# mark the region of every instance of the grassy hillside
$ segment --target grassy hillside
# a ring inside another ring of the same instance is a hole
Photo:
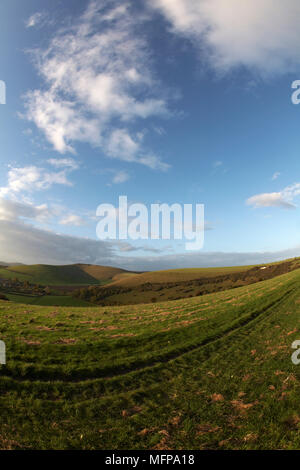
[[[102,281],[118,279],[124,275],[128,275],[135,274],[126,271],[120,268],[108,267],[104,266],[92,265],[87,265],[81,264],[79,265],[78,265],[82,271],[86,273],[90,276],[97,280]]]
[[[0,278],[3,279],[13,279],[17,277],[21,281],[29,281],[33,278],[32,277],[30,274],[22,273],[15,271],[12,269],[5,267],[0,266]]]
[[[102,281],[111,281],[115,275],[119,275],[127,272],[121,269],[109,267],[88,265],[73,265],[60,266],[46,265],[15,265],[5,268],[0,267],[0,277],[11,279],[16,277],[20,280],[43,285],[62,285],[66,286],[71,285],[89,285],[98,284]]]
[[[77,265],[56,266],[48,265],[28,265],[24,266],[11,266],[5,269],[9,272],[14,274],[14,276],[25,275],[29,277],[31,282],[46,285],[53,285],[84,284],[96,284],[97,280],[85,272]]]
[[[238,287],[269,279],[292,270],[300,268],[300,259],[296,258],[294,259],[265,265],[217,268],[182,269],[142,273],[142,274],[126,276],[123,273],[121,278],[105,285],[85,288],[73,293],[77,297],[99,305],[124,305],[144,303],[150,303],[188,298]]]
[[[0,277],[11,279],[15,277],[23,281],[27,280],[32,283],[47,285],[84,285],[99,284],[99,281],[110,280],[117,274],[124,272],[124,270],[117,268],[113,268],[102,266],[85,265],[77,264],[62,266],[55,266],[43,264],[35,264],[37,265],[21,266],[10,266],[6,268],[0,268]]]
[[[242,266],[238,267],[229,267],[207,268],[199,268],[177,269],[147,272],[133,276],[123,277],[113,284],[124,287],[134,287],[149,283],[162,284],[172,282],[177,282],[188,281],[198,279],[203,277],[208,278],[223,275],[242,272],[251,268],[253,266]]]
[[[0,302],[0,338],[7,343],[7,366],[1,366],[0,383],[0,448],[113,449],[300,449],[300,399],[299,395],[300,367],[291,363],[291,343],[300,337],[300,271],[296,270],[270,280],[231,290],[189,299],[148,305],[96,308],[80,308],[24,306],[8,302]]]

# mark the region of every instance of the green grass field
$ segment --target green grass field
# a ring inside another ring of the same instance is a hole
[[[291,362],[291,343],[300,337],[300,269],[270,280],[235,289],[188,299],[148,305],[97,308],[55,307],[28,306],[4,301],[0,301],[0,338],[7,343],[7,365],[0,367],[0,448],[45,449],[300,449],[300,399],[299,392],[300,368]]]
[[[0,278],[7,279],[13,279],[17,277],[21,281],[30,281],[32,278],[32,276],[28,274],[20,273],[18,273],[14,271],[4,267],[0,267]]]

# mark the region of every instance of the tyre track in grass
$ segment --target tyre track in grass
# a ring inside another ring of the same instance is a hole
[[[195,343],[170,351],[165,354],[139,361],[136,361],[129,366],[124,367],[120,366],[110,369],[101,369],[98,373],[84,376],[72,377],[64,373],[57,374],[57,371],[51,374],[47,371],[43,374],[38,373],[35,377],[32,375],[28,377],[26,376],[18,377],[14,376],[12,369],[11,374],[5,374],[5,368],[3,371],[2,377],[10,378],[16,382],[27,382],[76,383],[97,380],[97,379],[108,380],[124,376],[131,373],[145,372],[158,369],[171,361],[175,361],[192,352],[200,351],[206,347],[220,342],[231,335],[238,333],[245,327],[260,319],[264,319],[267,312],[272,313],[273,308],[285,302],[286,299],[290,297],[292,293],[298,291],[298,284],[296,282],[295,286],[286,291],[283,295],[261,308],[257,309],[233,322],[227,327],[216,333],[209,336],[200,342],[195,344]],[[205,361],[209,359],[210,355],[208,350],[208,357],[205,358]],[[81,370],[75,371],[79,376]]]

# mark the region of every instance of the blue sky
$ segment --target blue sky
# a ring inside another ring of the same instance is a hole
[[[161,269],[169,267],[207,266],[256,263],[300,255],[299,231],[299,198],[300,106],[291,104],[292,82],[300,78],[300,38],[297,33],[300,16],[300,6],[296,0],[277,3],[277,9],[270,0],[208,0],[73,1],[2,0],[0,11],[0,77],[7,85],[7,104],[0,106],[1,151],[0,156],[0,260],[30,263],[63,263],[84,262],[115,265],[135,269]],[[133,241],[98,241],[96,235],[96,208],[101,203],[118,204],[118,195],[127,195],[129,202],[156,203],[205,204],[206,227],[204,248],[196,253],[186,252],[182,242],[145,240]]]

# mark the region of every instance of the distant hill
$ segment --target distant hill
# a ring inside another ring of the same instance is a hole
[[[203,295],[243,286],[269,279],[277,276],[300,268],[300,257],[295,259],[262,265],[252,266],[208,268],[179,269],[149,272],[137,274],[130,273],[129,275],[122,274],[114,277],[111,282],[104,285],[91,287],[82,289],[74,293],[75,296],[84,300],[101,305],[123,305],[143,303],[151,303],[178,299]]]
[[[202,278],[210,278],[222,275],[237,273],[249,270],[253,266],[238,266],[236,267],[198,268],[175,269],[158,271],[146,272],[128,276],[115,277],[114,281],[111,285],[122,287],[135,287],[149,283],[161,284],[179,282],[190,281]]]
[[[7,279],[17,278],[22,281],[28,281],[31,283],[53,286],[92,285],[105,283],[114,281],[114,276],[120,276],[129,272],[118,268],[80,264],[57,266],[40,264],[36,265],[15,265],[6,266],[0,267],[0,278]]]

